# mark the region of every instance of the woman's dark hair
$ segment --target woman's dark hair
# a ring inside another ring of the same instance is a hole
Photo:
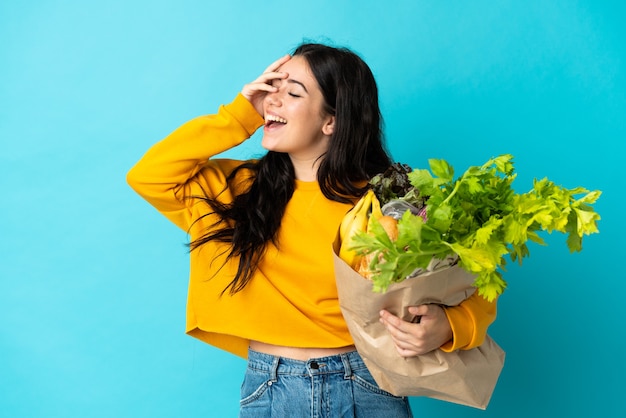
[[[306,60],[322,92],[325,103],[325,112],[335,116],[335,124],[328,150],[321,161],[317,174],[317,179],[324,196],[331,200],[347,203],[359,198],[368,188],[367,181],[373,176],[386,170],[392,162],[385,148],[382,128],[383,124],[378,102],[378,90],[373,74],[367,65],[358,55],[346,48],[337,48],[321,44],[305,43],[295,49],[292,56],[301,56]],[[189,245],[192,251],[210,241],[230,243],[228,258],[238,258],[238,268],[235,276],[225,290],[233,294],[243,289],[250,280],[269,242],[277,243],[276,238],[286,206],[295,189],[295,172],[288,154],[269,151],[257,161],[244,163],[228,176],[227,182],[233,186],[241,170],[249,170],[253,176],[252,184],[247,191],[235,197],[232,204],[225,205],[208,196],[200,197],[223,222],[208,229],[206,234],[192,241]]]

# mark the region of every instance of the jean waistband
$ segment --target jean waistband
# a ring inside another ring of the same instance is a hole
[[[361,357],[356,350],[331,356],[310,359],[305,361],[275,356],[268,354],[262,353],[249,349],[248,356],[248,367],[256,370],[270,373],[274,378],[278,375],[311,376],[320,374],[339,373],[343,373],[346,378],[352,376],[352,370],[358,370],[366,367]]]

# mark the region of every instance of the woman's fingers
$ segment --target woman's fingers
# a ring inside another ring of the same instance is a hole
[[[268,82],[279,77],[278,76],[274,76],[270,78],[259,78],[250,83],[246,84],[242,89],[242,93],[248,100],[252,100],[257,93],[262,92],[273,92],[277,89]],[[274,73],[267,73],[268,75]]]
[[[404,357],[424,354],[437,348],[452,338],[452,332],[445,313],[441,307],[437,305],[422,305],[415,307],[410,307],[408,312],[421,318],[421,322],[417,323],[405,321],[385,310],[380,311],[380,321],[385,326],[391,337],[399,353]]]
[[[247,100],[251,102],[259,114],[263,114],[262,103],[265,96],[269,93],[275,92],[276,88],[271,83],[273,80],[286,78],[288,76],[286,73],[278,71],[283,64],[292,58],[290,55],[286,55],[271,63],[259,77],[250,83],[246,84],[242,89],[241,93]]]
[[[286,73],[278,71],[282,65],[292,57],[288,54],[273,62],[270,66],[269,65],[266,69],[257,79],[247,85],[253,89],[265,91],[269,92],[271,91],[275,91],[275,88],[271,86],[271,81],[277,79],[286,77]]]
[[[397,316],[394,315],[383,309],[380,313],[381,322],[386,325],[389,330],[395,332],[399,334],[408,334],[413,326],[414,324],[403,320]]]
[[[268,66],[264,72],[265,73],[267,73],[276,72],[283,64],[291,59],[291,55],[288,54],[278,59]]]

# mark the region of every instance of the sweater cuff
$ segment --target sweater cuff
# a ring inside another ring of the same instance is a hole
[[[452,307],[445,307],[444,310],[446,314],[452,330],[453,336],[452,340],[451,340],[440,347],[443,352],[451,352],[468,346],[472,340],[472,337],[474,333],[474,325],[471,318],[462,306],[454,306]]]
[[[230,104],[224,105],[224,110],[233,116],[241,125],[245,129],[250,136],[265,122],[262,116],[256,110],[252,104],[240,93],[234,99]]]
[[[441,348],[443,351],[450,352],[458,349],[467,350],[478,346],[482,344],[486,336],[489,325],[495,320],[497,311],[497,298],[490,302],[480,295],[476,290],[470,297],[462,302],[458,306],[448,307],[443,307],[448,319],[453,333],[453,340],[445,344]]]

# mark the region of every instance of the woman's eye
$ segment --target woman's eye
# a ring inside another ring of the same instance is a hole
[[[302,96],[299,95],[294,93],[289,92],[291,93],[288,93],[290,96],[298,98]]]

